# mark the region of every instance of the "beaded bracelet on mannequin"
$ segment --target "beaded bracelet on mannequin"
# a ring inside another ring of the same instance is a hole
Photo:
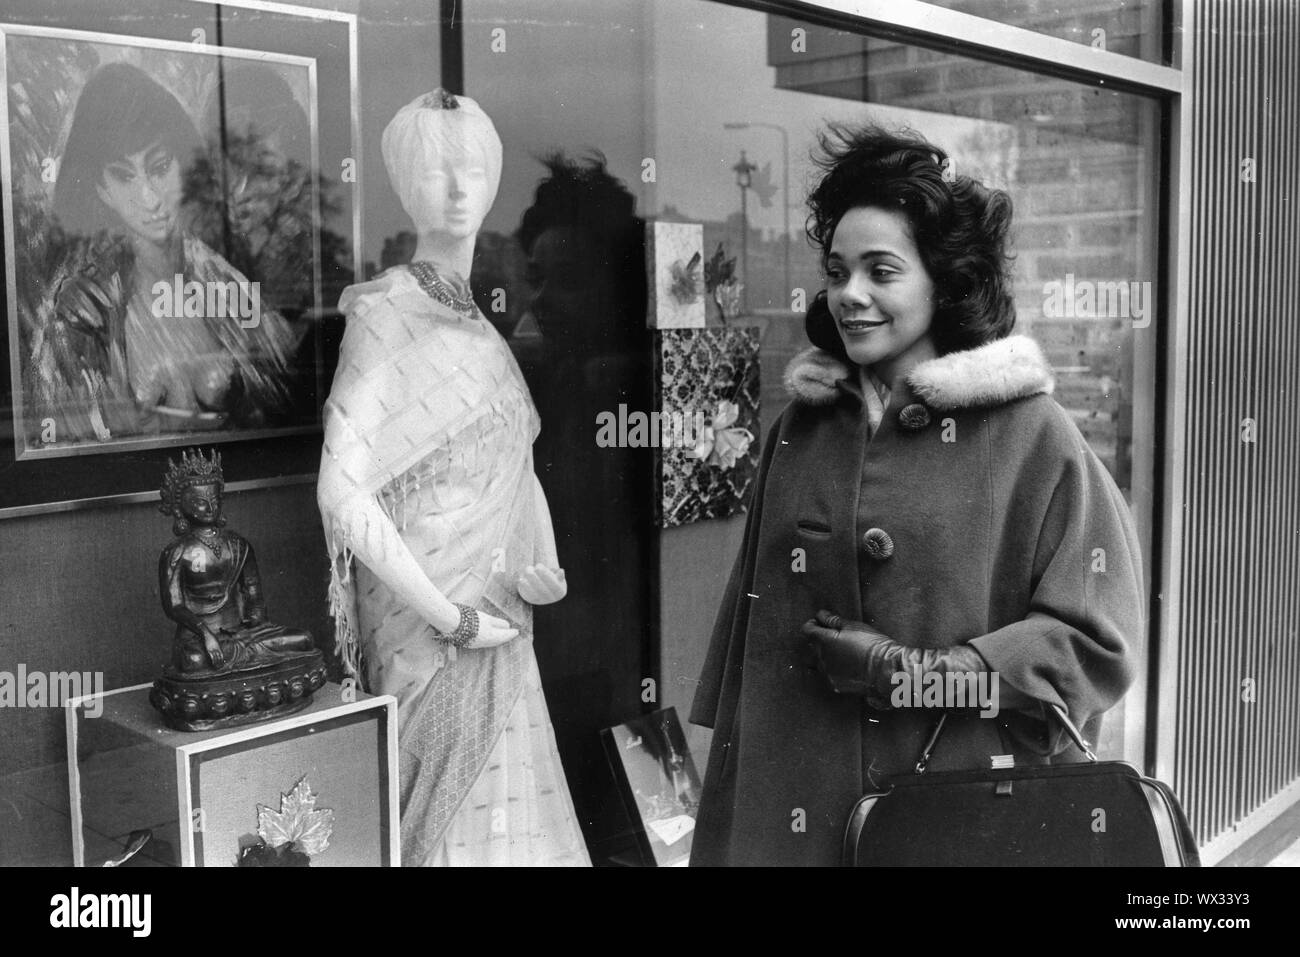
[[[479,616],[477,611],[471,606],[457,602],[453,603],[460,613],[460,619],[455,629],[448,633],[438,632],[435,628],[434,633],[437,640],[458,648],[463,648],[472,642],[477,636],[479,625]]]

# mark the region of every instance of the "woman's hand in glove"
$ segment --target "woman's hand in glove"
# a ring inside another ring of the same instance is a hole
[[[977,673],[989,670],[983,659],[970,645],[960,645],[939,649],[923,649],[902,645],[863,622],[845,619],[823,609],[802,627],[803,633],[811,639],[818,666],[828,678],[836,693],[864,695],[868,704],[878,710],[888,710],[894,687],[893,676],[898,672]]]

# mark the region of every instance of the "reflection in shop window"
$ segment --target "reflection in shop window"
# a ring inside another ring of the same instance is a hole
[[[1156,101],[773,15],[697,0],[558,2],[522,14],[506,0],[479,0],[466,6],[466,87],[494,115],[507,149],[505,176],[477,267],[511,290],[524,287],[524,260],[511,236],[544,170],[535,158],[560,149],[574,156],[597,150],[608,159],[608,170],[636,195],[641,218],[703,224],[705,257],[722,248],[744,284],[743,313],[729,324],[760,329],[763,431],[786,403],[780,372],[805,345],[802,310],[825,281],[804,233],[814,134],[829,120],[912,128],[949,151],[958,173],[1008,191],[1015,205],[1013,232],[1017,330],[1038,340],[1055,369],[1058,399],[1129,499],[1150,569],[1155,332],[1160,322],[1155,252],[1159,111]],[[1105,25],[1112,51],[1145,57],[1158,23],[1149,2]],[[985,16],[1076,39],[1083,20],[1052,17],[1025,2]],[[532,329],[519,296],[511,292],[514,315],[494,320],[523,337]],[[513,53],[492,53],[492,30],[500,28],[511,38]],[[654,177],[643,177],[645,159],[653,159]],[[727,321],[711,311],[710,324]]]

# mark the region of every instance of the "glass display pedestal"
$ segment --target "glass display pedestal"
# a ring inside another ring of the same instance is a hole
[[[395,866],[400,864],[396,718],[396,700],[390,696],[372,696],[327,682],[301,712],[257,724],[198,733],[170,730],[150,703],[148,683],[73,699],[66,704],[69,792],[75,865],[235,866],[244,847],[265,843],[273,847],[288,833],[303,835],[294,850],[307,849],[311,866]],[[86,846],[104,846],[98,836],[120,847],[122,853],[108,860],[87,860]],[[258,860],[303,862],[302,856],[261,853]]]

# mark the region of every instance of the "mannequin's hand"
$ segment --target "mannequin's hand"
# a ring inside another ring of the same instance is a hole
[[[539,564],[525,567],[519,577],[517,584],[518,593],[528,604],[539,605],[554,603],[564,598],[567,593],[567,583],[564,570],[560,568],[552,568]]]
[[[519,631],[514,628],[505,620],[479,611],[478,615],[479,623],[477,635],[474,640],[468,643],[465,647],[469,649],[477,649],[494,647],[505,643],[517,637]]]

